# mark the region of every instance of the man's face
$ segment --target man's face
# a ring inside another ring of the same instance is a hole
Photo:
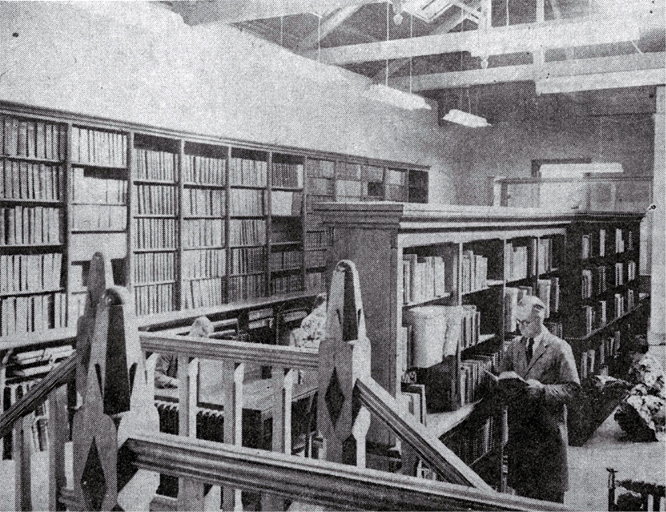
[[[519,325],[519,329],[523,337],[528,338],[533,338],[539,335],[542,329],[544,313],[543,310],[534,308],[526,312],[522,311],[516,315]]]

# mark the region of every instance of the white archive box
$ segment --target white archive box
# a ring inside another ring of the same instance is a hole
[[[403,314],[403,323],[412,327],[413,351],[413,366],[423,368],[430,367],[441,362],[445,356],[455,355],[457,351],[460,337],[462,314],[462,306],[439,306],[435,305],[418,307],[405,310]]]

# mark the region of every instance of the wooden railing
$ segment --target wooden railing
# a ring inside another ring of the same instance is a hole
[[[303,349],[137,332],[127,291],[109,285],[107,261],[99,254],[93,258],[89,294],[90,305],[78,325],[76,370],[72,359],[59,366],[0,418],[3,436],[11,427],[15,430],[16,510],[30,510],[30,452],[25,433],[27,414],[43,399],[49,402],[51,444],[50,448],[49,509],[99,510],[120,507],[126,510],[147,510],[152,504],[178,510],[241,509],[241,491],[261,493],[261,509],[284,510],[291,501],[338,509],[394,509],[563,510],[560,505],[496,493],[408,413],[370,377],[370,354],[356,270],[351,262],[340,262],[332,277],[326,336],[318,351]],[[272,418],[272,442],[268,451],[243,446],[244,372],[246,363],[271,366],[269,414]],[[403,462],[421,459],[445,481],[439,482],[365,468],[365,438],[373,414],[401,438]],[[291,410],[299,370],[317,372],[317,432],[320,460],[292,455]],[[157,351],[178,355],[178,435],[160,433],[152,370],[156,355],[145,358],[146,353]],[[196,423],[202,400],[197,375],[205,361],[218,361],[223,370],[219,374],[223,404],[222,443],[197,439]],[[66,384],[76,374],[77,403],[70,399],[69,408],[75,411],[72,423],[73,487],[65,488],[65,446],[69,433]],[[172,501],[155,498],[159,473],[179,478],[178,497]]]

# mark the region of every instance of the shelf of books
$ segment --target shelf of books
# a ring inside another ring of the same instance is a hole
[[[0,113],[0,308],[2,315],[0,322],[0,337],[21,337],[31,333],[67,327],[66,288],[66,197],[65,190],[67,125],[35,118]]]
[[[324,226],[335,229],[335,239],[327,262],[350,259],[357,265],[364,297],[373,297],[364,303],[367,330],[372,333],[372,376],[396,397],[404,386],[424,384],[429,427],[474,467],[484,468],[490,460],[497,461],[497,418],[471,416],[489,388],[487,372],[497,372],[505,341],[519,335],[514,311],[523,295],[538,295],[546,305],[546,326],[557,335],[569,338],[576,336],[575,312],[591,303],[582,293],[581,275],[589,263],[571,254],[581,254],[581,229],[606,229],[606,265],[619,269],[607,277],[614,283],[607,293],[610,301],[618,293],[624,294],[627,309],[631,289],[636,294],[635,264],[629,262],[637,261],[639,214],[562,213],[523,209],[358,202],[343,204],[317,204],[314,213],[322,216]],[[617,314],[629,314],[619,304]],[[468,425],[461,412],[473,419]],[[500,474],[492,469],[483,475]],[[598,234],[591,237],[594,245]]]
[[[228,147],[185,142],[182,163],[182,249],[181,253],[182,269],[181,273],[182,305],[183,309],[194,309],[224,304],[227,300],[227,241],[226,230],[228,181],[227,177]]]
[[[132,190],[134,199],[132,203],[132,288],[137,316],[161,313],[175,310],[179,301],[177,282],[178,250],[180,245],[179,222],[181,201],[179,195],[180,166],[179,162],[180,144],[171,139],[139,134],[134,134]]]
[[[28,339],[51,340],[61,327],[70,334],[83,310],[90,257],[100,249],[111,259],[115,283],[130,287],[140,317],[197,309],[205,311],[235,303],[248,303],[270,297],[302,293],[312,295],[325,290],[326,251],[332,240],[333,230],[324,227],[312,208],[317,202],[353,200],[372,201],[406,199],[411,170],[425,167],[294,148],[282,148],[157,128],[75,114],[4,103],[0,105],[0,241],[3,249],[0,270],[1,336],[35,333]]]
[[[271,187],[270,198],[270,226],[269,249],[270,295],[298,292],[302,291],[304,286],[304,256],[303,247],[304,225],[303,219],[305,213],[303,207],[304,191],[305,157],[277,153],[273,153],[271,163],[270,183]]]

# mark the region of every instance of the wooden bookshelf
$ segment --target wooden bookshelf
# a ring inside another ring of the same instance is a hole
[[[48,321],[29,326],[37,340],[41,330],[73,328],[83,309],[89,261],[94,251],[103,250],[111,257],[116,284],[128,286],[135,297],[137,315],[166,315],[184,310],[209,311],[226,305],[294,294],[315,294],[325,290],[325,252],[333,235],[314,214],[312,205],[319,201],[353,199],[367,200],[402,199],[408,196],[409,172],[415,170],[427,172],[423,166],[184,132],[14,104],[0,103],[0,163],[3,173],[0,194],[0,211],[4,214],[3,229],[9,226],[9,210],[14,218],[17,210],[59,219],[48,223],[59,236],[42,240],[17,238],[12,229],[12,243],[7,245],[8,229],[4,230],[3,258],[14,259],[31,256],[59,254],[62,259],[59,272],[49,272],[49,282],[42,287],[0,291],[4,324],[8,324],[6,311],[15,303],[49,296]],[[53,303],[58,296],[58,314]]]
[[[323,226],[335,229],[335,241],[327,256],[329,273],[338,260],[349,259],[356,264],[364,293],[365,319],[372,346],[372,377],[397,397],[400,393],[405,369],[442,362],[449,367],[448,382],[439,383],[450,391],[438,397],[437,414],[428,416],[426,424],[462,451],[461,456],[471,464],[486,460],[486,453],[451,430],[459,426],[471,436],[481,436],[480,444],[493,451],[499,444],[483,435],[499,435],[498,418],[490,422],[478,417],[469,426],[467,418],[483,398],[487,383],[483,370],[495,371],[499,365],[504,341],[518,335],[514,309],[523,294],[539,295],[547,307],[546,326],[571,342],[575,353],[600,343],[602,332],[593,329],[583,334],[593,339],[582,343],[576,320],[579,309],[589,303],[581,294],[580,272],[591,258],[581,258],[581,235],[604,228],[613,235],[607,238],[606,260],[593,260],[597,263],[623,263],[623,281],[604,292],[609,297],[634,290],[638,300],[637,279],[628,280],[628,261],[638,261],[640,214],[575,213],[529,209],[449,206],[373,202],[335,203],[316,204],[315,214],[321,215]],[[634,322],[636,307],[623,309],[622,322]],[[390,435],[378,431],[378,442],[390,443]],[[428,320],[428,315],[445,318],[441,324]],[[438,341],[422,350],[418,343],[431,343],[434,338]],[[419,329],[430,334],[428,339],[415,334]],[[598,246],[598,235],[592,238],[592,247]],[[633,335],[633,330],[627,329],[622,338]],[[613,319],[609,318],[608,329],[613,330]]]

